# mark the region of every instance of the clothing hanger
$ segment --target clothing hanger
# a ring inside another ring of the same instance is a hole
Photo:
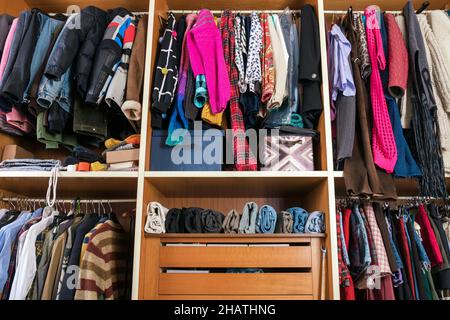
[[[429,7],[430,3],[429,1],[424,1],[421,6],[416,12],[416,14],[420,14],[421,13],[427,9]]]

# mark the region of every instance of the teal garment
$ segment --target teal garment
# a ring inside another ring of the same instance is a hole
[[[37,115],[37,121],[36,130],[37,140],[42,143],[46,145],[46,149],[58,149],[60,145],[66,146],[69,150],[78,145],[77,137],[73,134],[59,133],[50,133],[44,125],[44,120],[45,112],[42,112]]]
[[[201,74],[196,76],[196,83],[194,100],[194,104],[198,109],[202,108],[207,101],[208,99],[208,93],[206,85],[206,79],[205,75]]]

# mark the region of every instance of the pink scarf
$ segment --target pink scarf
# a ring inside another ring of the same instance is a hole
[[[384,70],[386,66],[386,62],[384,53],[380,27],[377,18],[377,13],[375,8],[371,6],[365,9],[366,22],[367,44],[372,68],[372,72],[370,78],[370,91],[373,115],[372,145],[374,160],[375,164],[386,171],[388,173],[392,173],[397,161],[397,149],[384,94],[379,69]]]

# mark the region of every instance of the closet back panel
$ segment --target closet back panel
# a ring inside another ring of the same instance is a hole
[[[153,31],[151,49],[151,62],[149,65],[151,69],[150,88],[150,97],[149,106],[151,106],[151,94],[153,86],[153,81],[157,56],[159,48],[158,44],[159,38],[160,23],[157,15],[159,15],[165,18],[169,10],[199,10],[203,8],[207,8],[213,10],[222,10],[226,9],[235,10],[282,10],[287,7],[291,9],[301,9],[305,4],[309,4],[313,6],[317,9],[317,0],[311,0],[300,1],[290,0],[277,0],[268,2],[264,2],[257,0],[242,1],[238,0],[198,1],[192,2],[181,0],[155,0],[153,23]],[[324,117],[322,113],[317,129],[320,133],[320,142],[314,146],[314,160],[315,170],[327,170],[326,157],[326,149],[325,128]],[[147,128],[147,144],[145,162],[145,170],[150,171],[150,157],[152,130],[150,124]],[[149,119],[147,123],[151,124],[151,114],[149,111],[148,115]]]
[[[147,11],[148,9],[149,0],[107,0],[109,1],[101,0],[56,0],[24,0],[31,8],[38,8],[44,11],[51,12],[66,12],[67,8],[72,5],[76,5],[82,8],[89,6],[95,6],[104,9],[109,9],[119,7],[123,7],[131,11]]]
[[[23,10],[29,9],[30,8],[26,1],[22,0],[13,0],[15,1],[7,0],[1,0],[0,3],[0,12],[3,13],[7,13],[11,15],[17,15]]]
[[[406,0],[363,0],[353,1],[349,2],[348,0],[323,0],[325,10],[347,10],[350,5],[353,7],[353,10],[364,10],[367,6],[374,5],[378,5],[383,10],[389,11],[390,10],[394,11],[398,10],[402,10],[406,3]],[[428,9],[445,9],[448,4],[448,0],[431,0]],[[424,1],[422,0],[413,0],[414,8],[417,9],[421,6]]]

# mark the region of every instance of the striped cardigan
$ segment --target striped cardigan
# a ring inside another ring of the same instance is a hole
[[[75,300],[111,300],[123,298],[124,294],[128,243],[126,235],[121,226],[111,220],[107,220],[94,232],[88,245],[80,266],[78,284],[75,296]]]

